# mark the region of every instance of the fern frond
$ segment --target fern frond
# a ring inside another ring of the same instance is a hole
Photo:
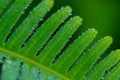
[[[109,47],[112,42],[112,41],[111,37],[106,37],[102,39],[100,41],[94,45],[93,46],[87,53],[83,56],[82,57],[79,62],[79,63],[76,64],[73,68],[71,74],[70,72],[70,76],[73,76],[70,78],[75,79],[76,79],[76,80],[81,78],[82,80],[85,75],[97,60],[97,59],[100,55],[101,54]]]
[[[105,73],[105,71],[106,71],[116,64],[120,59],[120,50],[117,50],[113,52],[108,55],[107,57],[94,67],[94,69],[90,71],[90,72],[87,76],[85,80],[94,80],[92,79],[98,80],[102,79],[102,78]],[[118,67],[118,69],[119,69],[119,68]]]
[[[34,8],[23,21],[17,28],[15,26],[26,9],[30,4],[33,0],[15,0],[15,1],[5,13],[4,13],[0,19],[0,65],[1,69],[0,80],[100,80],[104,78],[105,78],[105,80],[115,79],[116,80],[120,78],[118,71],[120,71],[120,63],[118,63],[120,59],[120,50],[117,50],[111,53],[106,57],[98,63],[97,64],[99,56],[104,53],[111,44],[112,43],[112,39],[109,35],[103,38],[93,45],[90,44],[92,43],[98,32],[94,29],[89,29],[81,35],[71,43],[68,42],[75,32],[78,29],[82,22],[82,19],[78,16],[74,17],[70,19],[69,18],[71,14],[72,10],[69,6],[64,7],[59,10],[51,16],[45,21],[44,20],[43,24],[38,26],[39,23],[52,7],[54,2],[53,0],[44,0],[35,7]],[[1,0],[0,3],[0,13],[1,13],[10,0],[4,0],[6,1]],[[11,33],[13,34],[9,34],[12,30],[13,28],[17,29]],[[110,72],[106,73],[105,72],[109,70],[109,71]],[[9,35],[10,37],[7,36]]]
[[[0,40],[0,45],[4,46],[2,45],[4,45],[4,41],[8,33],[13,26],[19,18],[20,17],[22,13],[29,4],[31,1],[32,0],[16,0],[15,2],[10,8],[2,17],[0,20],[0,35],[1,33],[0,37],[1,35]]]
[[[119,80],[120,76],[119,71],[120,73],[120,63],[119,63],[110,71],[108,71],[108,72],[104,78],[104,80],[111,80],[109,79],[114,80]]]
[[[95,37],[97,33],[97,31],[93,29],[90,29],[88,30],[76,40],[75,40],[73,44],[72,44],[67,48],[63,54],[64,55],[61,55],[59,59],[55,62],[56,63],[52,65],[54,66],[52,67],[57,68],[55,69],[61,73],[64,73],[66,76],[67,72],[67,71],[69,68],[79,56],[88,45],[91,41],[92,43],[92,41]]]
[[[53,33],[58,27],[71,13],[71,8],[67,6],[68,7],[65,7],[59,10],[54,14],[46,21],[43,23],[43,24],[32,37],[26,44],[28,44],[23,48],[23,52],[26,54],[30,54],[27,56],[31,56],[31,57],[36,55],[37,53],[43,46]],[[36,54],[33,54],[34,53]]]
[[[76,32],[76,30],[79,26],[81,23],[81,18],[77,17],[75,17],[73,18],[66,23],[57,33],[49,42],[46,46],[42,51],[40,54],[40,56],[38,57],[41,63],[45,64],[46,66],[50,66],[51,65],[54,58],[62,49],[73,33],[75,30]],[[48,56],[49,58],[46,60],[46,59]]]
[[[11,49],[12,48],[17,50],[21,48],[21,47],[24,42],[32,32],[34,29],[38,24],[40,19],[42,19],[45,15],[51,8],[53,4],[53,1],[49,0],[45,0],[42,2],[36,7],[32,10],[28,16],[18,28],[17,30],[16,28],[16,30],[10,38],[6,45],[6,47]],[[37,19],[36,17],[37,15]],[[22,35],[24,36],[21,36]]]

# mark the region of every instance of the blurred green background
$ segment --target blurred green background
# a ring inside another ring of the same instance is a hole
[[[120,28],[119,29],[120,25],[120,19],[119,21],[120,17],[120,0],[55,0],[55,5],[54,3],[53,11],[55,11],[61,7],[61,6],[65,6],[68,5],[72,7],[73,9],[73,15],[78,15],[83,18],[83,23],[81,27],[79,29],[77,33],[78,34],[82,32],[83,31],[84,31],[89,28],[94,28],[98,31],[98,35],[97,38],[99,38],[109,35],[113,37],[113,43],[111,47],[112,50],[120,48],[120,30],[119,32]]]

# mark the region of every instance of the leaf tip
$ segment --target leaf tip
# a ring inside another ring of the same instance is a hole
[[[110,36],[106,36],[105,38],[104,36],[105,44],[109,44],[110,45],[113,41],[112,37]]]
[[[82,19],[81,17],[77,16],[74,17],[74,18],[76,22],[77,23],[81,25],[83,20]]]
[[[92,28],[87,30],[90,31],[92,34],[97,35],[97,33],[98,33],[96,29]]]
[[[118,49],[114,51],[116,52],[114,53],[118,53],[120,57],[120,49]]]
[[[66,11],[71,13],[72,12],[72,8],[69,6],[67,6],[65,7]]]

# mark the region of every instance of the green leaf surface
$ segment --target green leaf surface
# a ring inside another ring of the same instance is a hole
[[[16,30],[13,34],[9,40],[6,45],[6,47],[11,49],[11,48],[15,50],[16,49],[17,50],[21,48],[21,47],[24,42],[36,27],[38,24],[41,18],[42,19],[45,15],[51,8],[53,4],[53,1],[51,0],[45,0],[42,2],[36,7],[32,10],[28,16],[19,27],[17,30],[16,28]],[[36,17],[37,15],[37,19]],[[24,36],[21,36],[22,35]]]
[[[75,30],[76,32],[76,29],[80,26],[81,22],[81,18],[77,17],[73,17],[75,18],[70,19],[58,32],[48,43],[41,53],[40,52],[40,57],[37,58],[39,58],[41,63],[45,64],[46,66],[50,66],[51,65],[53,60],[54,60],[54,58],[62,49],[73,33]],[[47,57],[48,57],[50,58],[46,60]],[[75,25],[72,25],[73,24]]]
[[[0,14],[9,2],[11,0],[0,0]]]
[[[94,67],[93,71],[92,69],[91,71],[87,76],[85,80],[94,80],[92,79],[97,80],[103,79],[102,78],[102,77],[105,73],[105,71],[109,69],[117,63],[120,59],[120,50],[117,50],[113,52],[108,55],[107,57]]]
[[[97,31],[93,29],[89,29],[89,30],[82,34],[78,39],[74,41],[74,43],[69,46],[63,54],[64,55],[60,56],[60,60],[59,58],[55,64],[53,64],[53,67],[56,68],[56,70],[60,72],[61,73],[62,73],[66,74],[68,69],[69,69],[69,68],[79,56],[88,45],[95,37],[97,33]]]
[[[15,4],[12,4],[12,5],[8,11],[4,14],[0,20],[0,35],[1,33],[0,37],[1,35],[0,40],[0,45],[4,45],[4,41],[11,28],[12,28],[21,15],[22,13],[29,4],[31,1],[32,0],[18,0],[13,3]]]
[[[114,80],[119,80],[120,76],[119,71],[120,73],[120,63],[119,63],[110,71],[108,71],[108,72],[104,78],[104,80],[111,80],[109,79]]]
[[[15,0],[14,2],[10,2],[13,0],[0,0],[0,14],[2,13],[0,20],[0,80],[99,80],[103,79],[108,80],[118,80],[120,77],[119,73],[120,69],[120,62],[119,64],[120,56],[120,51],[119,49],[112,52],[98,63],[98,59],[108,48],[112,42],[112,38],[109,36],[107,36],[103,38],[96,43],[93,41],[97,34],[97,31],[94,29],[89,29],[81,35],[76,39],[73,38],[75,33],[81,24],[82,23],[82,19],[78,16],[71,18],[71,14],[72,10],[69,6],[64,7],[59,10],[51,15],[50,17],[47,17],[47,20],[43,21],[42,20],[43,24],[39,25],[40,22],[51,9],[53,5],[54,1],[52,0],[43,0],[30,10],[30,13],[25,13],[27,17],[23,19],[19,26],[16,29],[16,24],[19,20],[21,17],[25,17],[22,14],[27,10],[29,5],[34,1],[30,0]],[[70,38],[75,40],[71,43],[69,43]],[[13,28],[16,31],[11,32]],[[9,7],[5,10],[4,9],[5,7]],[[8,5],[9,3],[9,6],[5,6]]]
[[[83,55],[79,62],[79,63],[76,64],[73,68],[70,74],[70,76],[73,76],[70,78],[75,79],[77,80],[78,79],[83,79],[85,75],[97,60],[97,59],[100,55],[101,54],[109,47],[112,42],[112,41],[111,37],[106,37],[104,38],[99,41],[94,45],[93,46],[85,55]]]
[[[72,10],[71,9],[71,8],[67,6],[68,7],[65,7],[59,10],[54,14],[46,21],[44,23],[37,31],[32,37],[26,44],[25,48],[23,48],[23,52],[29,56],[32,57],[36,55],[37,53],[43,46],[53,33],[64,20],[70,15]]]

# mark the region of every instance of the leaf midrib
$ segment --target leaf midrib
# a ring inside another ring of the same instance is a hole
[[[0,47],[0,52],[13,56],[14,58],[18,58],[25,61],[26,62],[30,63],[39,67],[40,68],[52,73],[57,76],[64,80],[71,80],[69,78],[63,75],[62,75],[59,73],[41,64],[34,60],[32,60],[29,58],[25,56],[21,55],[18,53],[8,50],[4,48]]]

